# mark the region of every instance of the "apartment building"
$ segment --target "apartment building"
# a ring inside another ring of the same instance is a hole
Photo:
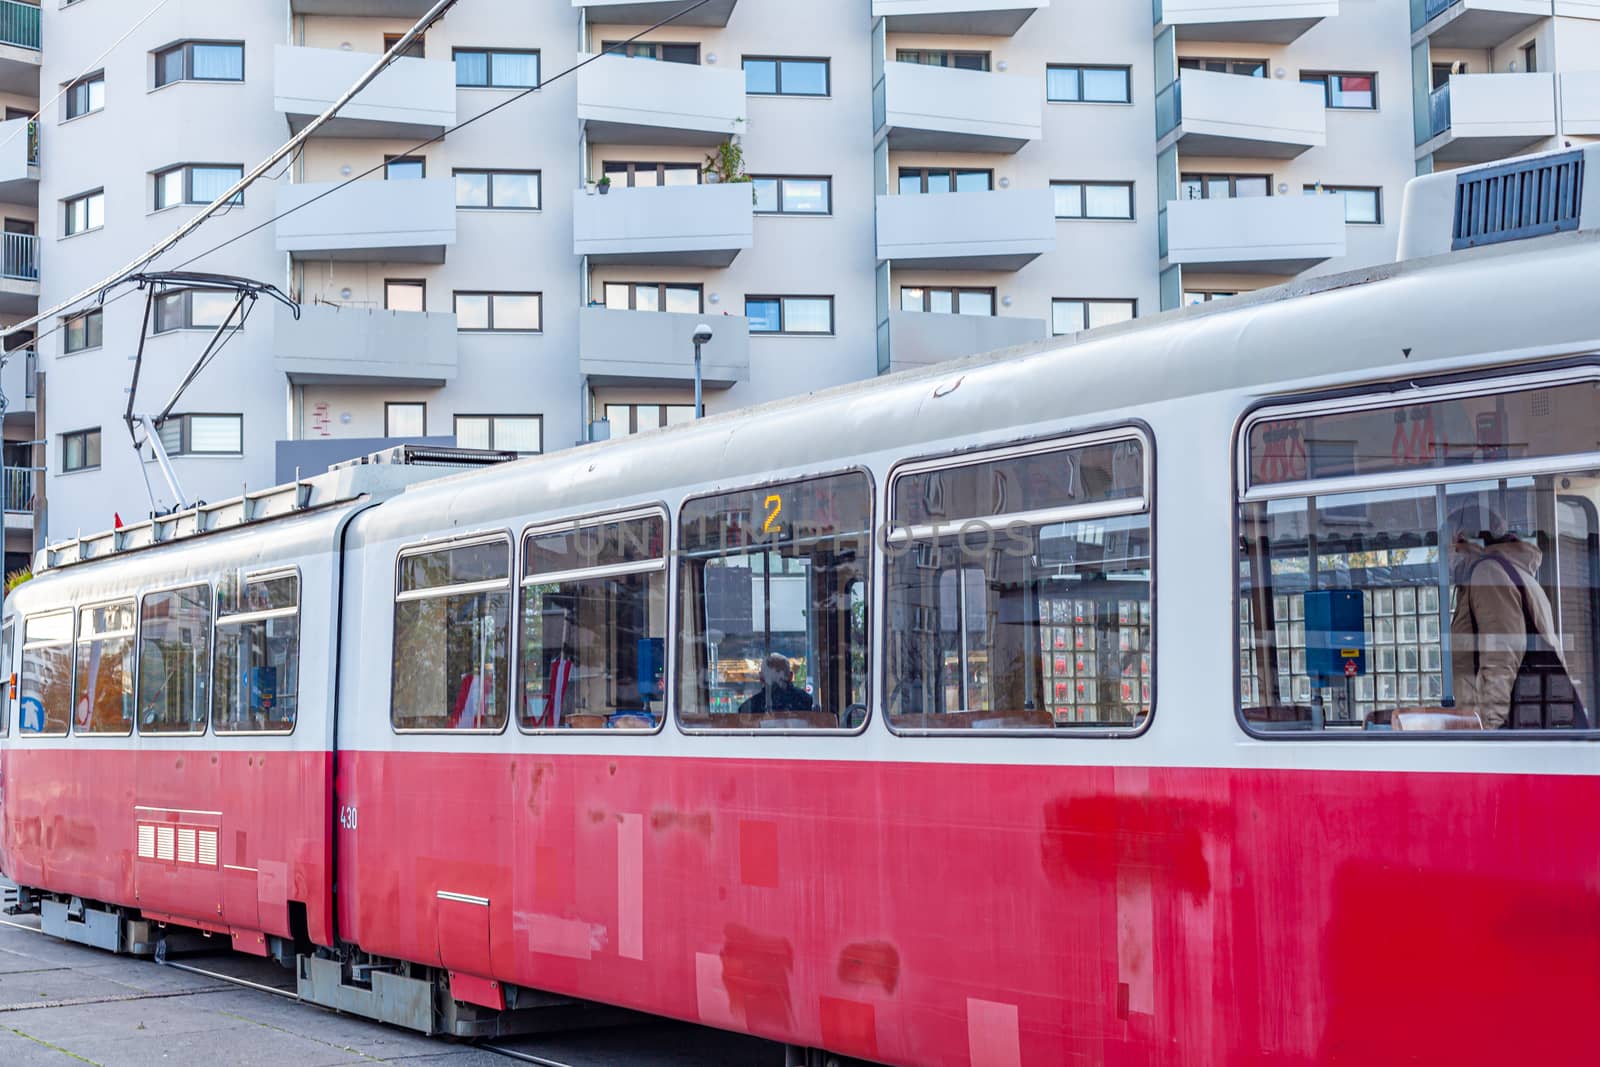
[[[435,439],[531,454],[692,418],[696,324],[712,327],[700,364],[710,412],[1099,325],[1393,256],[1403,183],[1419,170],[1536,149],[1600,122],[1600,51],[1600,4],[1562,0],[1140,0],[710,0],[684,17],[570,74],[567,68],[684,7],[688,0],[462,0],[301,150],[151,267],[243,275],[277,285],[299,302],[299,314],[265,299],[184,395],[161,434],[187,497],[217,501],[278,480],[299,442],[324,441],[320,456],[369,452],[377,439]],[[228,4],[166,3],[151,13],[91,0],[39,7],[1,0],[0,97],[0,198],[7,200],[0,323],[63,300],[141,254],[324,109],[431,5],[425,0],[234,0]],[[119,289],[102,306],[41,326],[37,360],[6,365],[8,467],[48,469],[22,478],[40,529],[50,539],[105,526],[173,496],[125,427],[133,355],[149,319],[135,411],[158,412],[232,305],[214,292]],[[6,136],[38,109],[38,136]]]

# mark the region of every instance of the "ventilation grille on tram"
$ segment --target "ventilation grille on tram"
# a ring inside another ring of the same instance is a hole
[[[1555,155],[1546,155],[1480,170],[1457,178],[1452,233],[1452,250],[1533,237],[1579,228],[1582,202],[1583,152],[1577,151]]]
[[[512,461],[520,457],[518,453],[509,451],[414,445],[407,444],[398,446],[332,465],[328,470],[338,470],[353,467],[376,464],[418,465],[456,467],[477,467]]]

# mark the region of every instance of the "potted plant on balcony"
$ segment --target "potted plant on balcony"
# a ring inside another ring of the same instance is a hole
[[[719,144],[704,162],[703,168],[708,183],[727,182],[731,183],[752,181],[750,177],[745,171],[742,146],[730,140]]]
[[[608,195],[611,185],[611,179],[609,175],[603,175],[596,183],[597,190],[602,195]]]

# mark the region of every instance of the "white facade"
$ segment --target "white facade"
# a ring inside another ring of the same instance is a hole
[[[1163,0],[1048,0],[717,0],[643,40],[673,48],[666,63],[608,56],[572,76],[555,76],[679,6],[651,0],[574,0],[512,5],[460,0],[421,45],[231,207],[150,267],[243,275],[277,285],[304,305],[302,317],[261,306],[183,397],[178,413],[240,417],[186,426],[173,462],[188,497],[215,500],[274,482],[277,441],[422,435],[548,451],[689,416],[695,324],[713,327],[703,367],[708,409],[741,406],[1210,297],[1393,258],[1403,183],[1418,172],[1600,135],[1600,5],[1556,0]],[[18,161],[0,124],[0,195],[7,220],[38,223],[39,279],[0,278],[0,323],[64,300],[140,254],[199,208],[157,206],[160,193],[188,185],[155,177],[178,164],[254,166],[327,104],[429,5],[391,0],[173,0],[117,44],[141,14],[91,0],[42,8],[42,49],[0,44],[0,102],[41,114],[39,165]],[[109,295],[100,343],[67,352],[65,329],[40,339],[47,412],[7,436],[42,440],[48,540],[144,515],[157,470],[136,456],[122,418],[146,297],[125,287]],[[211,335],[208,328],[176,328],[148,338],[136,407],[156,412]],[[243,77],[217,57],[197,59],[201,75],[158,87],[158,52],[183,41],[243,43]],[[676,188],[731,138],[751,176],[796,178],[789,187]],[[1250,191],[1298,199],[1320,187],[1356,190],[1342,213],[1325,205],[1245,203]],[[67,84],[103,70],[104,106],[69,118]],[[67,235],[70,199],[103,189],[104,224]],[[1435,130],[1432,63],[1447,62],[1458,114]],[[541,88],[460,131],[444,132],[522,91],[466,81],[526,82],[536,52]],[[1353,75],[1342,108],[1310,72]],[[99,429],[98,463],[86,463],[80,432]],[[1128,99],[1105,99],[1125,69]],[[1264,77],[1210,69],[1223,60]]]

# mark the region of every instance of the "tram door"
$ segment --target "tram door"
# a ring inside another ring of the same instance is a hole
[[[140,604],[135,705],[138,722],[137,776],[135,786],[136,857],[135,888],[141,909],[216,924],[221,912],[219,848],[223,810],[227,802],[219,754],[208,745],[205,730],[210,708],[210,641],[212,606],[210,585],[200,584],[146,594]]]

